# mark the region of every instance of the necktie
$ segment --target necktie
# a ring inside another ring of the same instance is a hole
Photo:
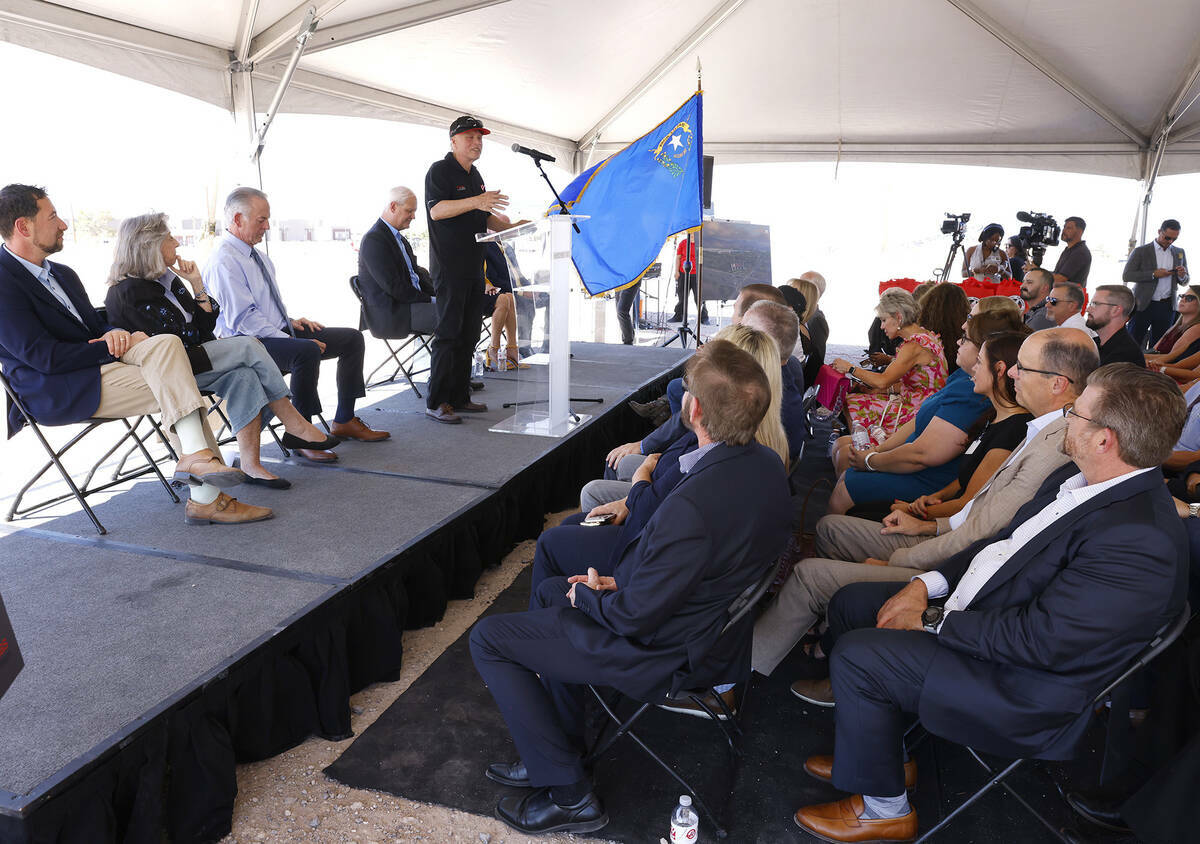
[[[406,265],[410,274],[411,284],[420,292],[419,278],[411,262],[405,243],[404,239],[398,232],[396,238]]]
[[[287,316],[287,312],[273,279],[257,250],[252,247],[250,251],[252,258],[262,274],[276,306],[283,315],[284,321],[284,328],[292,338],[296,336],[290,320]]]

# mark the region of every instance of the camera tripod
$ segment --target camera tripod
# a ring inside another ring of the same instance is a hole
[[[955,260],[956,254],[960,249],[965,249],[962,245],[965,235],[965,227],[958,227],[952,234],[952,243],[950,249],[938,280],[941,281],[946,281],[949,277],[950,270]]]
[[[699,236],[690,231],[686,236],[687,243],[683,267],[683,303],[681,312],[682,320],[675,336],[669,337],[659,345],[665,348],[678,340],[681,348],[687,349],[689,336],[698,348],[703,343],[698,333],[704,306],[702,280],[702,274],[695,273],[696,267],[690,257],[694,249],[698,246]],[[696,331],[688,323],[689,317],[688,310],[691,298],[690,284],[694,272],[697,282],[697,298]]]

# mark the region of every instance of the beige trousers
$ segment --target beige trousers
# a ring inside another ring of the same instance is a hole
[[[814,549],[818,557],[860,563],[869,557],[886,560],[898,549],[915,546],[932,537],[910,537],[897,534],[881,535],[881,522],[842,515],[826,515],[819,520],[816,529]]]
[[[176,335],[163,334],[150,337],[129,349],[119,361],[102,365],[100,403],[93,415],[98,418],[119,418],[161,412],[161,420],[174,447],[183,455],[172,427],[179,419],[207,406],[197,387],[182,341]],[[219,457],[220,452],[205,415],[203,421],[204,436],[209,448]]]

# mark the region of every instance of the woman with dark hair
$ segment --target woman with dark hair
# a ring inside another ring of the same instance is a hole
[[[948,362],[950,375],[958,368],[957,363],[952,361],[948,353],[950,349],[956,349],[958,341],[963,333],[963,325],[966,321],[971,309],[969,301],[961,287],[950,283],[940,283],[933,286],[920,301],[919,324],[939,337]]]
[[[1000,246],[1005,231],[999,224],[991,223],[984,227],[979,236],[979,243],[968,248],[963,255],[962,278],[979,278],[997,283],[1012,276],[1008,257]]]
[[[1017,237],[1013,236],[1006,241],[1006,250],[1011,276],[1017,282],[1023,281],[1025,274],[1025,267],[1029,260],[1028,253]]]
[[[1175,323],[1163,336],[1155,346],[1155,353],[1145,355],[1147,366],[1152,367],[1181,362],[1200,352],[1200,286],[1189,286],[1177,299],[1178,318]]]
[[[967,432],[972,440],[959,464],[958,476],[942,489],[916,498],[910,502],[896,500],[889,508],[927,521],[954,516],[978,493],[1027,435],[1027,424],[1033,417],[1017,400],[1011,371],[1016,362],[1018,350],[1029,333],[1028,329],[993,333],[983,336],[977,326],[989,320],[975,319],[968,323],[968,330],[960,343],[977,345],[978,352],[973,370],[974,392],[989,399],[992,407],[980,418],[981,430]],[[901,520],[895,516],[884,519],[885,529]]]

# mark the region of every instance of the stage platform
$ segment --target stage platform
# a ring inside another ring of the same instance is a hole
[[[477,576],[516,543],[540,533],[544,513],[571,505],[582,483],[599,474],[606,450],[648,430],[624,403],[657,395],[688,354],[682,350],[578,343],[572,345],[572,397],[603,399],[599,404],[572,404],[593,418],[563,440],[490,433],[488,427],[512,414],[499,406],[518,397],[518,373],[489,374],[479,399],[492,408],[456,426],[439,425],[424,417],[424,401],[399,385],[372,390],[359,412],[371,426],[392,432],[385,443],[343,443],[339,462],[325,467],[281,458],[271,445],[263,453],[294,486],[285,492],[245,486],[234,491],[241,499],[277,508],[274,520],[240,527],[190,527],[156,481],[143,479],[90,500],[110,533],[99,537],[74,501],[0,528],[0,587],[27,667],[0,701],[0,841],[68,840],[107,841],[209,841],[227,833],[235,788],[234,764],[277,754],[312,734],[341,739],[349,734],[348,695],[369,683],[394,677],[400,668],[401,630],[435,623],[450,598],[470,597]],[[522,379],[545,379],[544,366],[519,372]],[[25,478],[8,476],[2,490],[9,495]]]

